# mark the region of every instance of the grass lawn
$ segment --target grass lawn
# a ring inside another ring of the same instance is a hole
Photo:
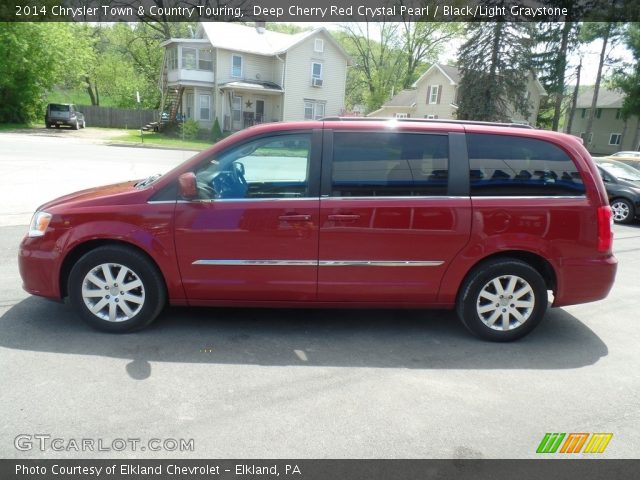
[[[143,142],[141,142],[140,130],[127,130],[125,135],[114,137],[111,139],[116,142],[124,142],[141,144],[151,146],[171,147],[178,148],[196,150],[203,150],[211,146],[214,142],[206,140],[183,140],[173,137],[169,137],[160,133],[152,132],[143,132]]]

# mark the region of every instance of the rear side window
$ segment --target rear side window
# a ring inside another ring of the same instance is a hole
[[[541,140],[522,137],[482,134],[466,134],[470,165],[470,191],[472,196],[567,196],[584,195],[585,189],[581,177],[574,163],[563,150],[552,144]]]
[[[335,132],[334,139],[332,178],[332,195],[339,197],[362,196],[423,196],[446,195],[448,178],[448,135],[375,132]]]

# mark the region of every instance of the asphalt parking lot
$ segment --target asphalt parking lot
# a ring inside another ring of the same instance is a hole
[[[541,326],[527,338],[513,344],[488,344],[470,336],[451,312],[404,310],[345,310],[167,309],[153,326],[136,334],[112,335],[89,330],[67,306],[30,296],[22,291],[15,256],[32,210],[44,200],[80,188],[165,171],[193,153],[113,147],[88,139],[0,133],[0,458],[536,458],[535,450],[546,432],[613,432],[604,458],[638,458],[640,454],[640,307],[640,224],[616,226],[614,248],[619,261],[618,277],[610,296],[601,302],[550,310]],[[63,448],[72,440],[91,439],[113,447],[113,439],[140,439],[143,447],[148,439],[192,439],[192,451],[136,450],[77,451],[72,448],[42,451],[36,441],[31,449],[17,449],[14,442],[19,435],[47,435],[64,440]]]

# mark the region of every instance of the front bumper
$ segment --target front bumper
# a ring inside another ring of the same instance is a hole
[[[59,280],[60,252],[51,245],[47,249],[47,244],[51,242],[43,241],[43,237],[37,238],[33,238],[25,237],[20,245],[18,256],[18,262],[19,270],[23,283],[23,289],[31,294],[46,297],[51,299],[60,300],[61,295]]]

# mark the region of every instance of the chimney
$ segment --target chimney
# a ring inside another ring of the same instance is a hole
[[[255,28],[258,34],[262,34],[265,32],[266,28],[266,21],[256,21],[255,24]]]

